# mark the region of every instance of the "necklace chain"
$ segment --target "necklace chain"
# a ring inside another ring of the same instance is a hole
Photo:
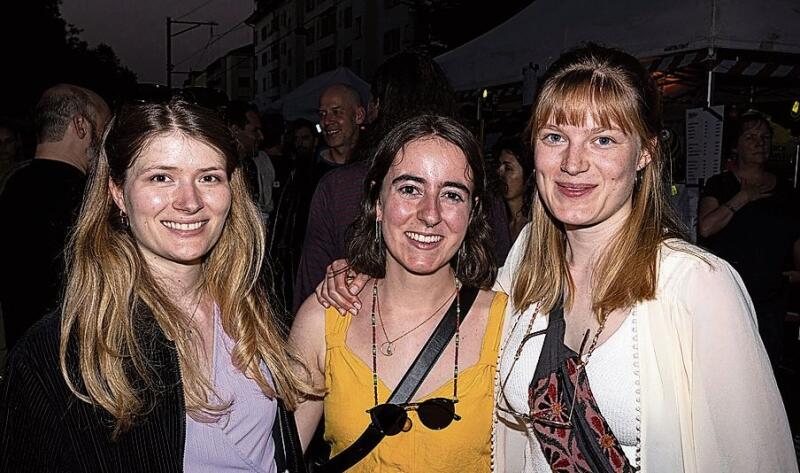
[[[198,297],[191,315],[184,329],[184,339],[190,339],[194,330],[192,326],[194,319],[201,301],[202,301],[203,292],[204,291],[200,290],[198,296]]]
[[[378,350],[376,332],[376,317],[378,301],[378,297],[377,282],[373,281],[371,319],[372,345],[371,349],[372,359],[372,373],[374,404],[378,406],[378,391],[377,358]],[[457,401],[457,397],[459,365],[460,327],[461,318],[460,297],[460,291],[461,285],[460,281],[456,280],[455,296],[456,300],[456,322],[454,340],[454,360],[453,381],[454,385],[453,400]],[[447,300],[451,300],[449,296]]]
[[[427,317],[414,327],[402,333],[397,337],[391,340],[387,332],[382,318],[379,299],[376,284],[373,285],[373,299],[380,324],[386,340],[387,341],[379,345],[379,351],[385,356],[393,356],[393,344],[425,324],[440,312],[454,296],[457,296],[458,292],[458,282],[453,292],[447,296],[441,304]]]

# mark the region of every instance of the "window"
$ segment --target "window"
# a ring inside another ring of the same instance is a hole
[[[287,18],[286,11],[283,11],[281,14],[281,24],[284,26],[288,25],[287,24]]]
[[[292,64],[292,51],[293,50],[289,49],[287,55],[287,65],[291,66]]]
[[[334,33],[336,28],[336,19],[335,10],[331,9],[322,16],[320,23],[320,31],[318,37],[321,38],[325,37]]]
[[[361,18],[360,16],[355,18],[354,29],[355,39],[360,38],[362,34],[362,16]]]
[[[278,19],[279,21],[279,19],[277,14],[273,14],[272,18],[271,19],[271,23],[270,28],[273,33],[278,31],[279,25]]]
[[[345,48],[344,47],[343,53],[342,64],[347,67],[351,67],[352,63],[352,48],[353,47],[349,46]]]
[[[314,63],[313,59],[311,60],[306,61],[305,66],[305,73],[306,79],[308,79],[314,76]]]
[[[279,70],[276,68],[270,71],[270,86],[271,88],[278,87],[279,85]]]
[[[250,78],[248,77],[239,77],[238,80],[238,86],[241,88],[245,88],[250,87]]]
[[[281,41],[280,44],[281,55],[286,55],[286,43],[283,41]]]
[[[343,12],[344,17],[343,20],[344,28],[351,28],[353,23],[352,11],[352,7],[347,6],[344,10],[344,14]]]
[[[281,71],[281,84],[286,85],[287,79],[287,74],[285,69]]]
[[[336,68],[338,63],[337,60],[337,54],[336,45],[322,49],[319,53],[319,61],[317,73],[321,73],[327,71],[332,70]]]
[[[314,9],[315,5],[315,0],[306,0],[306,11],[310,11]]]
[[[383,52],[386,56],[394,54],[400,51],[401,47],[402,37],[402,32],[401,28],[396,28],[385,32],[384,37]]]
[[[336,68],[336,53],[335,46],[331,46],[320,51],[320,72],[325,72]]]
[[[362,62],[361,58],[356,58],[353,63],[353,71],[357,74],[361,74],[362,72]]]
[[[264,77],[262,79],[262,92],[266,92],[267,88],[267,79],[268,78]]]
[[[261,55],[261,66],[265,66],[267,64],[268,60],[268,54],[265,50]]]
[[[384,0],[384,8],[386,9],[390,9],[396,6],[400,3],[400,0]]]
[[[266,40],[267,34],[267,26],[265,25],[261,28],[260,32],[261,40],[262,41]]]
[[[277,60],[279,57],[279,45],[276,41],[271,45],[270,50],[270,55],[272,59],[273,60]]]
[[[306,39],[306,46],[313,44],[315,40],[314,27],[313,23],[311,26],[305,29],[306,33],[305,35]]]

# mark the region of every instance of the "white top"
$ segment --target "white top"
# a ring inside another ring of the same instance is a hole
[[[634,359],[635,321],[636,315],[633,310],[611,337],[595,349],[586,365],[586,371],[593,394],[600,410],[631,464],[636,466],[636,449],[639,435],[637,392],[638,369]],[[517,328],[510,333],[504,342],[500,365],[500,384],[507,380],[498,402],[502,407],[515,412],[528,413],[528,387],[534,374],[538,358],[544,342],[544,334],[531,338],[524,346],[516,363],[514,358],[535,310],[533,307],[517,315],[520,321],[513,321]],[[521,471],[530,472],[549,471],[549,466],[537,442],[528,442]],[[526,423],[527,435],[534,439],[533,427]],[[547,314],[537,316],[546,319]]]
[[[767,357],[758,333],[753,306],[739,275],[724,261],[686,242],[672,240],[662,245],[659,261],[656,298],[636,304],[636,354],[639,360],[641,391],[641,467],[646,472],[798,472],[797,462],[784,407]],[[536,442],[515,419],[498,412],[495,430],[495,471],[525,471],[522,452]],[[521,261],[530,230],[527,226],[517,239],[494,288],[510,293],[512,278]],[[508,337],[515,317],[513,305],[509,304],[504,335]],[[546,317],[537,317],[533,330],[540,330],[547,325]],[[600,388],[592,387],[596,397],[605,397]]]

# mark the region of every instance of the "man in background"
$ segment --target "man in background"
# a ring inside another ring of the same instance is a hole
[[[8,178],[0,200],[0,221],[5,222],[0,237],[0,294],[7,344],[9,351],[29,327],[49,311],[59,308],[64,272],[63,251],[69,234],[76,220],[82,200],[88,172],[100,151],[101,137],[111,115],[108,105],[99,95],[87,89],[69,84],[59,84],[45,91],[37,104],[34,118],[37,143],[34,158],[26,164],[16,168]]]

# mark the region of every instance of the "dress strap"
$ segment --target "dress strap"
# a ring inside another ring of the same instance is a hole
[[[502,335],[503,324],[508,298],[506,294],[498,291],[494,296],[489,311],[489,315],[482,344],[479,363],[494,366],[496,365],[500,342]]]
[[[325,333],[326,349],[345,346],[346,339],[349,328],[352,321],[352,314],[346,313],[343,317],[335,308],[331,307],[325,311]]]

